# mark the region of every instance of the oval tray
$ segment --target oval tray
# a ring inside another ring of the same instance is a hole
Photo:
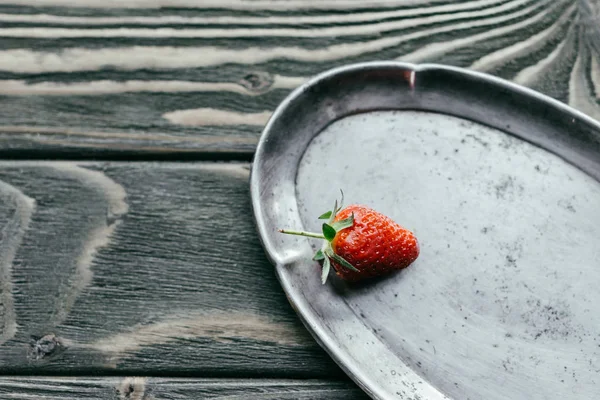
[[[600,176],[600,124],[550,97],[488,75],[441,65],[414,65],[392,62],[377,62],[347,66],[323,73],[291,93],[273,114],[260,139],[251,173],[251,200],[260,237],[288,299],[316,340],[360,387],[375,399],[528,399],[595,398],[600,392]],[[320,230],[317,216],[330,208],[342,188],[348,202],[368,204],[415,232],[421,244],[421,255],[412,266],[383,279],[351,286],[333,276],[321,286],[319,265],[310,259],[319,243],[313,239],[279,234],[277,228]]]

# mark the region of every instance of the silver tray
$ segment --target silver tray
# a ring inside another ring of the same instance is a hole
[[[590,399],[600,396],[600,124],[559,102],[531,90],[488,75],[441,65],[414,65],[392,62],[376,62],[348,66],[325,72],[291,93],[280,105],[264,129],[254,159],[250,183],[254,215],[262,243],[289,300],[314,338],[364,391],[376,399],[468,399],[509,400]],[[319,244],[315,239],[279,234],[278,227],[319,231],[318,216],[330,208],[343,188],[347,202],[370,205],[416,233],[422,252],[413,265],[384,279],[358,284],[346,284],[332,275],[325,285],[320,284],[319,265],[310,258]]]

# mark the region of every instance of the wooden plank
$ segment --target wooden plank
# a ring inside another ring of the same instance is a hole
[[[317,380],[238,380],[216,379],[188,379],[132,377],[79,377],[75,378],[51,377],[1,377],[0,382],[0,397],[4,399],[19,399],[28,400],[43,399],[47,400],[88,399],[116,400],[118,399],[143,400],[212,399],[248,400],[252,399],[327,400],[364,400],[369,399],[364,393],[350,382],[341,382]]]
[[[0,373],[98,374],[103,372],[151,375],[189,375],[209,377],[339,378],[345,376],[312,338],[291,308],[260,245],[252,218],[248,183],[249,165],[241,163],[114,163],[2,162],[0,166],[0,276]]]
[[[544,92],[600,119],[600,110],[593,90],[592,62],[600,47],[595,20],[597,4],[586,0],[486,0],[446,2],[429,0],[365,2],[249,2],[233,0],[213,5],[184,0],[163,0],[162,4],[178,8],[149,8],[138,0],[98,1],[100,8],[72,0],[51,0],[40,6],[35,1],[7,0],[0,4],[0,156],[16,158],[78,157],[115,158],[137,157],[250,159],[262,127],[273,110],[288,93],[311,76],[326,69],[349,63],[381,59],[415,62],[438,62],[485,71]]]

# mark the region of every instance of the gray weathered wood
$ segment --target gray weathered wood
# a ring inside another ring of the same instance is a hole
[[[0,162],[0,220],[2,232],[0,243],[0,271],[5,278],[0,287],[0,373],[96,374],[101,372],[142,374],[250,377],[344,377],[342,373],[306,331],[289,305],[276,279],[272,265],[266,260],[253,224],[249,200],[247,164],[215,164],[113,163],[83,164],[48,162]]]
[[[288,92],[319,71],[352,62],[386,59],[414,62],[440,62],[489,72],[544,92],[599,119],[598,94],[600,90],[598,0],[427,0],[306,2],[157,0],[149,3],[130,0],[47,0],[42,7],[37,0],[0,0],[0,157],[23,158],[163,158],[250,159],[263,123]],[[0,168],[0,374],[73,374],[160,375],[166,378],[63,378],[0,377],[0,398],[176,399],[181,398],[363,398],[363,394],[347,381],[253,380],[199,380],[167,378],[176,375],[245,377],[345,379],[343,374],[307,333],[288,304],[261,249],[252,224],[247,189],[248,164],[2,163]]]
[[[134,400],[220,399],[236,400],[265,399],[312,400],[364,400],[369,398],[351,383],[316,380],[245,380],[152,378],[140,377],[111,377],[103,378],[83,377],[73,378],[1,377],[0,382],[0,398],[31,400],[40,399],[50,400],[55,399],[65,400],[69,399]]]
[[[320,2],[298,3],[229,1],[212,3],[177,0],[162,0],[163,8],[151,8],[142,2],[51,0],[43,7],[33,0],[1,1],[0,7],[0,157],[124,157],[143,154],[162,157],[250,158],[261,129],[270,113],[290,90],[321,70],[353,62],[386,59],[414,62],[440,62],[488,72],[530,86],[578,108],[595,118],[600,118],[597,90],[600,74],[598,66],[597,0],[488,0],[443,2],[430,0],[385,2]]]

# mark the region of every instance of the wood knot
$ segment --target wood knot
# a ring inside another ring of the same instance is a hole
[[[152,398],[145,395],[146,383],[146,379],[139,377],[126,377],[120,384],[117,388],[120,400],[149,400]]]
[[[29,358],[35,360],[39,360],[47,357],[54,356],[64,351],[67,347],[64,341],[60,338],[53,334],[49,334],[39,338],[33,338],[31,344]]]
[[[240,84],[250,91],[256,93],[264,93],[270,89],[274,82],[273,76],[267,72],[261,71],[256,71],[248,74],[244,76],[240,82]]]

